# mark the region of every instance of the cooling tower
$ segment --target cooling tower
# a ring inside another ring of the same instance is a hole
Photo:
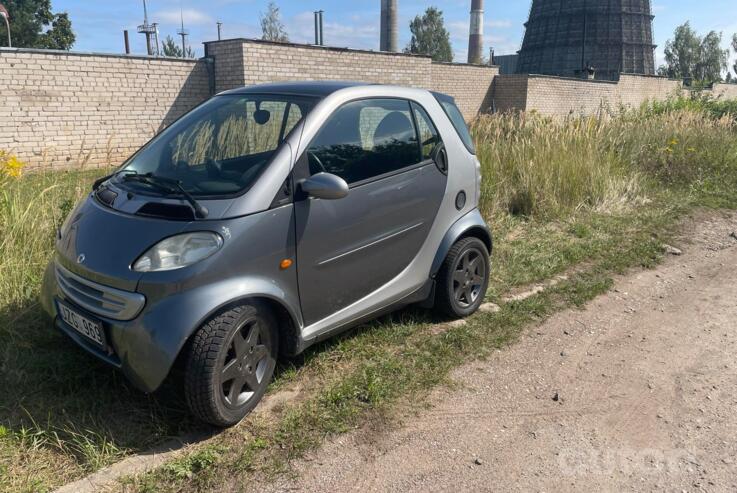
[[[571,77],[585,76],[591,70],[597,79],[616,80],[623,73],[655,75],[652,23],[653,19],[650,0],[533,0],[517,67],[517,73],[553,75]]]

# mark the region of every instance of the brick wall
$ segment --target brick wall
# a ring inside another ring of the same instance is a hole
[[[531,75],[502,75],[495,78],[493,96],[496,111],[522,110],[527,111],[535,111],[548,116],[585,115],[592,115],[604,110],[616,110],[621,106],[636,107],[648,100],[663,100],[683,89],[680,82],[658,77],[631,75],[622,75],[619,82],[595,80],[587,80],[549,76]]]
[[[431,63],[431,81],[425,88],[448,94],[454,97],[460,109],[468,121],[479,114],[492,111],[492,85],[494,78],[499,75],[498,67],[492,67],[462,64]]]
[[[66,166],[119,164],[165,126],[211,94],[211,82],[215,91],[265,82],[291,80],[345,79],[420,87],[453,95],[467,120],[487,111],[532,110],[548,115],[593,114],[603,107],[636,106],[648,99],[664,99],[683,88],[679,82],[656,77],[624,75],[618,83],[531,75],[499,75],[497,67],[433,63],[430,57],[237,39],[206,43],[207,60],[189,60],[1,48],[0,56],[0,149],[10,150],[32,165]],[[737,98],[737,85],[717,84],[712,92],[716,97]]]
[[[715,84],[711,92],[716,97],[724,99],[737,99],[737,84]]]
[[[171,59],[83,54],[32,50],[1,49],[0,57],[0,149],[10,150],[33,166],[66,166],[119,164],[167,124],[209,96],[209,81],[206,62]]]
[[[298,80],[323,80],[327,79],[354,80],[417,87],[444,92],[454,96],[465,117],[470,120],[478,114],[491,108],[491,84],[498,71],[496,67],[433,63],[429,57],[395,53],[388,53],[294,44],[276,43],[258,40],[235,39],[206,43],[206,54],[213,58],[218,91],[240,86],[272,82]]]
[[[517,111],[524,111],[527,107],[528,85],[529,77],[526,75],[499,75],[494,79],[492,96],[493,98],[494,111],[500,112]]]

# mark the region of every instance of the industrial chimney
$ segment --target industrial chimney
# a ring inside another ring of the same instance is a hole
[[[397,12],[397,6],[398,0],[381,0],[381,15],[380,38],[380,51],[398,52],[398,35]]]
[[[483,17],[484,13],[483,6],[483,0],[472,0],[471,11],[468,56],[468,63],[473,64],[481,64],[483,55]]]

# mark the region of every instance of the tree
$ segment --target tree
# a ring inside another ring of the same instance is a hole
[[[405,51],[408,53],[423,54],[431,56],[435,61],[446,62],[452,62],[453,55],[450,43],[450,36],[444,25],[443,12],[434,7],[428,7],[422,17],[417,16],[410,22],[410,28],[412,35],[410,42]]]
[[[729,50],[722,49],[723,35],[715,31],[711,31],[702,39],[700,55],[696,73],[697,79],[708,83],[722,81],[722,75],[728,68]]]
[[[260,15],[260,21],[262,32],[262,39],[265,40],[280,42],[288,42],[289,40],[288,35],[280,17],[280,10],[272,0],[267,7],[267,11],[265,15]]]
[[[734,34],[732,40],[732,46],[733,50],[737,53],[737,34]],[[734,65],[733,68],[734,71],[737,76],[737,60],[736,60]]]
[[[4,0],[3,3],[8,11],[10,19],[12,42],[14,47],[69,50],[75,42],[75,37],[69,16],[66,12],[54,14],[51,10],[51,0]],[[7,46],[7,40],[3,34],[0,38],[0,46]]]
[[[676,28],[673,39],[666,42],[665,53],[666,65],[660,67],[659,74],[673,78],[689,78],[698,83],[710,83],[722,80],[722,74],[727,68],[729,51],[721,49],[722,34],[712,30],[704,37],[699,36],[697,32],[691,28],[689,22],[686,23]]]
[[[197,58],[194,52],[190,46],[186,46],[186,51],[183,55],[182,47],[169,35],[167,35],[162,45],[163,52],[165,56],[169,57],[188,58]]]

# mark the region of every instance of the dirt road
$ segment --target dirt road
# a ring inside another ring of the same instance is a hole
[[[737,215],[712,215],[687,225],[681,256],[671,256],[656,270],[631,274],[618,280],[615,289],[591,302],[584,311],[567,311],[528,331],[514,346],[495,353],[489,360],[462,367],[454,373],[455,388],[438,390],[430,397],[431,409],[407,417],[390,430],[365,429],[335,439],[296,465],[297,475],[271,486],[275,491],[293,490],[302,491],[589,491],[600,490],[737,491],[737,239],[729,235],[737,229]]]

